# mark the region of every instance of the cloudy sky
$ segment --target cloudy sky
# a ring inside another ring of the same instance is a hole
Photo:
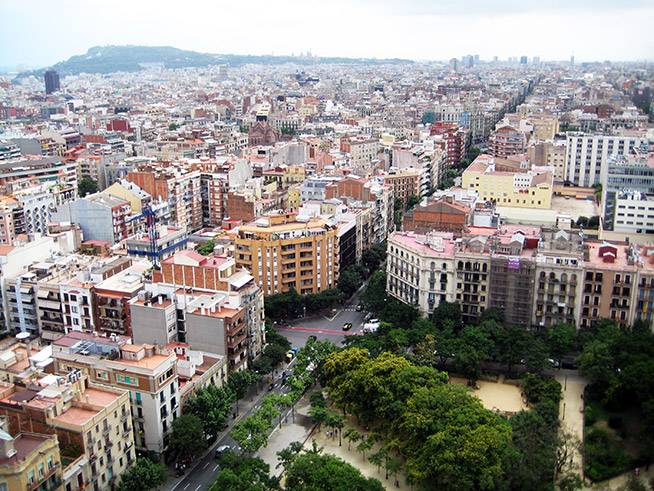
[[[163,45],[210,53],[297,55],[308,51],[319,56],[372,57],[383,58],[398,57],[419,60],[445,60],[467,54],[479,54],[482,59],[505,58],[512,56],[540,56],[541,60],[565,60],[573,54],[578,61],[654,59],[654,37],[650,33],[654,17],[654,0],[341,0],[180,0],[26,0],[0,0],[0,13],[3,20],[0,32],[0,67],[14,69],[19,65],[34,67],[46,66],[86,52],[89,47],[99,45]]]

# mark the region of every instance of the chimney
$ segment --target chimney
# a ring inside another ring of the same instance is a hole
[[[89,404],[90,402],[90,396],[87,394],[85,394],[86,403]]]
[[[162,305],[163,301],[163,299],[162,295],[159,295],[158,298],[158,304],[161,305]]]

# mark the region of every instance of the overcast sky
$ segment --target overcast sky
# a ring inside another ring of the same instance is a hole
[[[654,16],[654,0],[337,0],[333,1],[301,0],[174,0],[0,0],[0,67],[9,68],[25,65],[31,68],[50,65],[86,51],[96,45],[133,45],[168,46],[210,53],[297,55],[308,52],[320,56],[370,57],[385,58],[397,57],[418,60],[445,60],[467,54],[479,54],[481,59],[506,58],[510,56],[540,56],[541,60],[566,60],[573,54],[578,61],[629,60],[654,59],[654,37],[651,33]]]

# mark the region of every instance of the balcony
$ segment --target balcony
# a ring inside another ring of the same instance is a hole
[[[227,347],[233,349],[237,348],[238,344],[246,338],[247,334],[246,330],[245,329],[237,336],[239,337],[232,337],[231,340],[228,337],[227,346]]]
[[[103,436],[107,436],[111,432],[112,426],[113,425],[109,425],[104,428],[103,429],[103,433],[102,431]]]

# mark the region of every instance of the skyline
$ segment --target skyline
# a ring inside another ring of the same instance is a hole
[[[617,5],[606,0],[551,1],[537,5],[511,0],[490,3],[478,0],[455,4],[414,0],[400,3],[393,0],[362,0],[329,2],[287,0],[274,4],[260,0],[248,3],[212,4],[202,1],[180,4],[171,0],[150,2],[63,0],[55,4],[41,0],[25,4],[0,0],[5,18],[11,19],[0,34],[0,67],[10,70],[19,67],[42,68],[84,53],[92,46],[121,45],[170,46],[182,49],[214,54],[295,55],[309,51],[319,57],[338,56],[352,58],[404,58],[419,61],[445,61],[468,54],[478,54],[483,61],[497,56],[502,60],[516,56],[538,57],[543,61],[565,61],[574,55],[576,61],[640,61],[648,59],[654,51],[654,41],[647,36],[649,19],[654,18],[654,5],[644,0],[631,0]]]

